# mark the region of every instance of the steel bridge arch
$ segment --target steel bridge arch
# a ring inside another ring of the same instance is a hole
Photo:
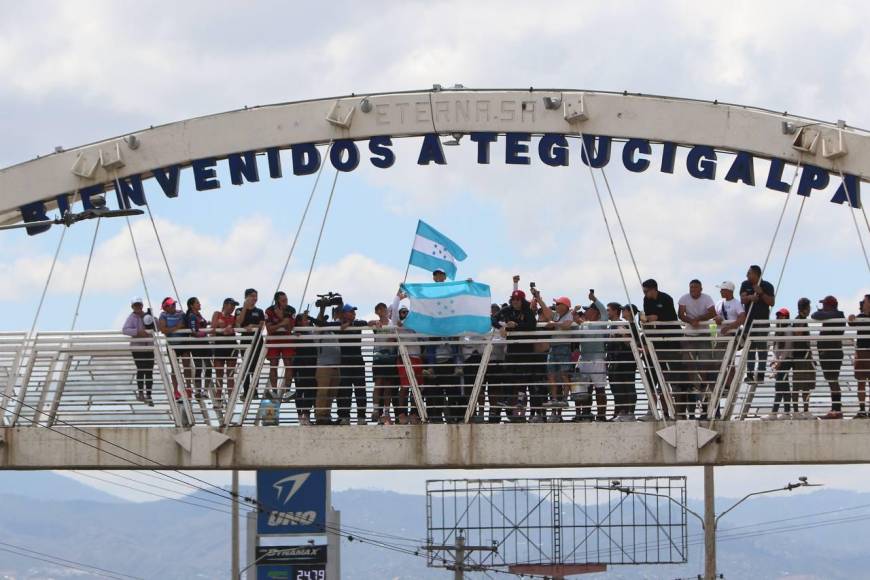
[[[382,136],[399,137],[472,132],[581,135],[586,134],[711,147],[794,164],[810,164],[823,170],[856,177],[854,183],[870,180],[870,132],[846,126],[842,121],[832,123],[742,105],[650,95],[576,90],[540,89],[434,89],[428,90],[355,95],[251,107],[166,124],[66,150],[0,169],[0,224],[23,220],[21,208],[34,204],[43,211],[80,199],[82,191],[111,188],[112,181],[135,176],[150,178],[156,169],[172,166],[185,167],[202,158],[222,159],[241,152],[262,151],[306,143],[324,143],[340,139],[360,140]]]

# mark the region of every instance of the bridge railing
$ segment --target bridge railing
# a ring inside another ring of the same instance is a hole
[[[814,321],[770,321],[768,325],[729,335],[704,329],[636,327],[623,322],[590,324],[573,331],[537,330],[440,339],[393,328],[301,328],[289,336],[248,335],[195,337],[184,334],[135,340],[116,332],[41,332],[28,339],[24,333],[0,333],[0,410],[3,426],[58,425],[96,426],[289,425],[314,423],[429,422],[544,422],[678,418],[743,419],[782,417],[774,412],[797,418],[826,415],[839,388],[847,415],[855,412],[855,327],[839,320],[822,327]],[[766,356],[766,369],[749,374],[760,352]]]

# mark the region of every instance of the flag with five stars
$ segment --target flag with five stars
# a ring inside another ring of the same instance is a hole
[[[491,325],[490,311],[491,301],[491,293],[489,285],[470,281],[436,283],[404,284],[400,286],[410,299],[409,313],[404,322],[404,326],[418,333],[436,336],[455,336],[468,333],[483,334],[489,332]]]
[[[465,260],[467,256],[460,246],[434,228],[419,219],[409,264],[432,272],[439,268],[443,270],[449,279],[454,280],[457,270],[455,262]]]

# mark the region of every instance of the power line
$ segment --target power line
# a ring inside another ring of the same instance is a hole
[[[3,542],[0,542],[0,545],[9,547],[7,548],[0,547],[1,551],[36,560],[45,562],[63,567],[93,574],[103,577],[121,580],[128,578],[144,580],[140,577],[113,571],[83,563],[70,560],[49,554]]]

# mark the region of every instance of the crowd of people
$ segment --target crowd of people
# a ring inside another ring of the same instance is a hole
[[[248,288],[241,303],[229,296],[208,320],[197,297],[189,297],[183,310],[172,296],[163,299],[158,317],[145,308],[141,298],[134,298],[122,332],[132,338],[138,400],[153,406],[154,333],[164,334],[181,372],[170,372],[176,398],[210,399],[217,410],[234,389],[239,364],[242,398],[260,398],[257,363],[265,347],[266,382],[259,407],[264,424],[276,424],[281,404],[292,399],[300,424],[351,424],[353,415],[357,423],[412,424],[421,422],[418,402],[423,402],[428,422],[464,423],[475,384],[480,386],[469,418],[475,422],[633,421],[654,419],[653,408],[659,408],[665,418],[708,418],[708,410],[719,414],[718,401],[709,401],[724,359],[736,350],[745,351],[746,380],[753,388],[764,382],[770,356],[775,395],[769,418],[810,418],[809,397],[816,384],[816,364],[830,389],[831,408],[823,418],[843,418],[840,376],[844,358],[843,335],[847,325],[856,326],[854,373],[858,388],[858,418],[867,418],[866,395],[870,377],[870,294],[865,295],[855,315],[842,312],[835,297],[827,295],[814,313],[808,298],[798,300],[795,317],[785,306],[774,313],[777,320],[790,321],[786,327],[770,321],[775,302],[775,290],[754,264],[739,287],[729,280],[718,284],[719,300],[705,293],[699,280],[690,281],[687,292],[676,301],[651,278],[642,283],[643,305],[603,302],[589,289],[585,306],[574,305],[567,295],[548,300],[532,281],[526,294],[515,275],[509,301],[491,306],[491,335],[442,338],[419,335],[403,325],[409,309],[401,304],[405,296],[400,290],[390,304],[377,303],[373,321],[357,320],[357,309],[336,294],[318,295],[317,313],[295,311],[284,292],[276,292],[266,311],[258,307],[258,291]],[[639,384],[649,387],[645,415],[637,407]],[[821,321],[822,330],[811,339],[807,319]],[[364,355],[363,328],[371,331],[370,358]],[[771,337],[753,340],[743,349],[750,331]],[[435,269],[432,281],[445,282],[446,272]],[[240,348],[239,339],[251,342],[248,349]],[[671,389],[662,391],[662,379]]]

